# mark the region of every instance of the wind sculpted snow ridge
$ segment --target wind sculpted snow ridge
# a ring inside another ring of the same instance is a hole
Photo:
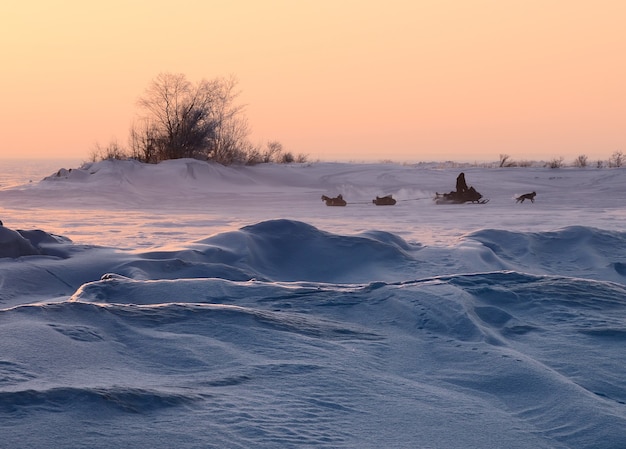
[[[76,245],[62,239],[50,243],[57,253],[1,258],[2,306],[0,313],[0,431],[9,447],[140,447],[267,448],[300,447],[339,448],[365,447],[502,448],[618,448],[626,439],[626,331],[626,287],[622,277],[624,233],[585,227],[571,227],[549,232],[513,232],[487,228],[463,236],[456,246],[438,247],[408,242],[393,233],[374,231],[342,236],[295,220],[268,220],[189,243],[187,248],[133,252]],[[34,247],[48,239],[42,233],[19,233]],[[56,300],[40,300],[55,291]]]
[[[352,447],[393,441],[397,447],[409,447],[412,441],[428,441],[431,447],[555,447],[618,447],[626,436],[624,361],[626,290],[621,284],[550,276],[533,276],[510,271],[428,278],[417,281],[360,285],[300,284],[251,281],[245,283],[215,279],[140,281],[112,276],[84,287],[67,302],[17,306],[0,313],[4,352],[2,402],[3,425],[10,441],[17,441],[19,430],[38,422],[44,428],[26,440],[35,442],[54,429],[45,425],[45,417],[54,412],[57,422],[82,417],[74,438],[77,447],[91,440],[77,432],[105,420],[110,423],[132,422],[135,429],[144,419],[161,422],[158,429],[150,430],[165,448],[179,438],[197,443],[214,436],[214,447],[309,445],[316,447]],[[21,349],[26,343],[30,350],[26,357]],[[139,439],[139,429],[128,436]]]

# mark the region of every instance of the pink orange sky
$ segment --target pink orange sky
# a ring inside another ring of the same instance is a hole
[[[591,159],[608,159],[613,152],[626,150],[626,0],[299,0],[110,0],[103,2],[33,0],[3,4],[0,14],[0,92],[0,157],[74,157],[87,160],[96,144],[106,145],[114,139],[125,146],[130,126],[138,110],[136,100],[159,72],[184,73],[191,81],[234,75],[238,80],[255,144],[275,139],[294,154],[307,154],[310,160],[371,161],[497,161],[501,153],[518,160],[573,159],[584,153]]]

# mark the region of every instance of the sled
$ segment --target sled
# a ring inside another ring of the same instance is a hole
[[[341,194],[334,198],[329,197],[325,195],[322,195],[321,199],[325,202],[327,206],[346,206],[347,203],[343,198]]]
[[[393,195],[388,195],[383,197],[378,197],[377,195],[376,199],[372,200],[373,204],[378,205],[376,206],[394,205],[396,204],[396,200],[391,196]]]

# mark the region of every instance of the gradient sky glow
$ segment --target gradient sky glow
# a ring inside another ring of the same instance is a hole
[[[592,160],[607,159],[616,149],[626,153],[626,1],[620,0],[301,0],[165,0],[110,0],[103,2],[33,0],[0,6],[0,157],[74,157],[88,159],[96,143],[106,145],[115,138],[125,146],[130,126],[138,110],[136,100],[160,72],[184,73],[191,81],[233,75],[239,80],[240,96],[253,131],[252,142],[280,141],[289,152],[307,154],[310,160],[494,161],[504,152],[516,160],[564,158],[569,161],[584,153]]]

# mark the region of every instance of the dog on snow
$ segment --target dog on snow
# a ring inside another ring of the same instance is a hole
[[[522,203],[527,199],[534,203],[534,199],[536,195],[536,192],[532,191],[534,192],[524,194],[516,198],[516,203],[520,202]]]

